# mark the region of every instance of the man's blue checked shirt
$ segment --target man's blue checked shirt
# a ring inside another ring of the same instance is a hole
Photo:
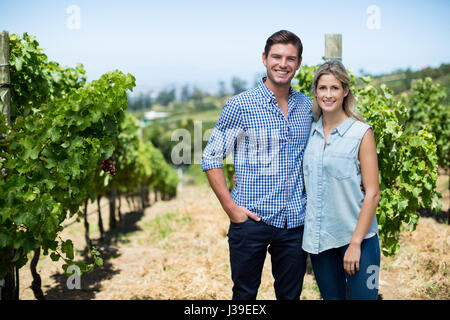
[[[246,91],[229,99],[225,106],[203,153],[201,164],[203,172],[215,168],[223,168],[223,161],[233,150],[233,160],[237,181],[237,185],[230,194],[237,205],[244,207],[260,217],[263,222],[278,228],[294,228],[304,224],[306,201],[302,169],[303,154],[307,143],[312,122],[314,117],[312,111],[312,102],[309,97],[290,88],[287,119],[276,102],[275,96],[264,84],[266,77],[259,82],[258,87]]]

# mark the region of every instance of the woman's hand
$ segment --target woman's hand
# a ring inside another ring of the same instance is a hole
[[[345,253],[344,258],[344,268],[347,273],[351,276],[355,274],[355,273],[359,271],[359,264],[361,253],[361,247],[359,244],[351,243],[350,244]]]
[[[233,174],[232,178],[234,185],[237,185],[237,181],[236,174]]]

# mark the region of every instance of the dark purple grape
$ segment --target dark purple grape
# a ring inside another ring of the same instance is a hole
[[[109,172],[111,175],[116,176],[115,166],[114,161],[115,160],[114,156],[112,156],[107,159],[103,160],[101,160],[102,165],[101,169],[105,172]]]

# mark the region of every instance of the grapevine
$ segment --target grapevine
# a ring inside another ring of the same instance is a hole
[[[30,252],[42,247],[44,256],[50,254],[53,261],[64,259],[64,271],[71,264],[77,264],[83,272],[91,271],[93,266],[81,261],[74,261],[73,241],[60,239],[59,234],[63,229],[62,222],[73,215],[81,214],[80,207],[93,191],[102,192],[102,188],[95,190],[101,180],[104,186],[109,186],[120,173],[127,175],[126,169],[120,172],[113,154],[118,146],[126,114],[127,102],[126,91],[134,88],[135,80],[132,75],[116,71],[106,73],[97,80],[87,83],[82,65],[75,68],[61,68],[58,63],[49,61],[34,38],[26,33],[22,37],[12,34],[10,38],[10,67],[12,87],[12,100],[11,125],[6,124],[6,118],[1,114],[0,121],[0,167],[4,179],[0,179],[0,280],[7,274],[12,266],[19,269],[26,264]],[[162,188],[173,188],[177,180],[170,180],[166,183],[156,178],[149,178],[153,173],[150,169],[145,179],[154,181]],[[101,265],[101,260],[93,248],[91,252],[97,265]],[[109,173],[110,178],[100,174],[102,168]],[[129,167],[128,174],[137,170]],[[167,173],[172,174],[169,166]]]

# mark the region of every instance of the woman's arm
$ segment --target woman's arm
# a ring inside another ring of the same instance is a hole
[[[370,128],[363,137],[360,145],[358,157],[359,158],[362,177],[362,181],[365,191],[365,197],[361,209],[357,224],[348,248],[344,257],[344,269],[351,275],[352,275],[359,270],[360,246],[372,223],[380,197],[379,184],[379,179],[377,155],[375,140],[372,130]]]

